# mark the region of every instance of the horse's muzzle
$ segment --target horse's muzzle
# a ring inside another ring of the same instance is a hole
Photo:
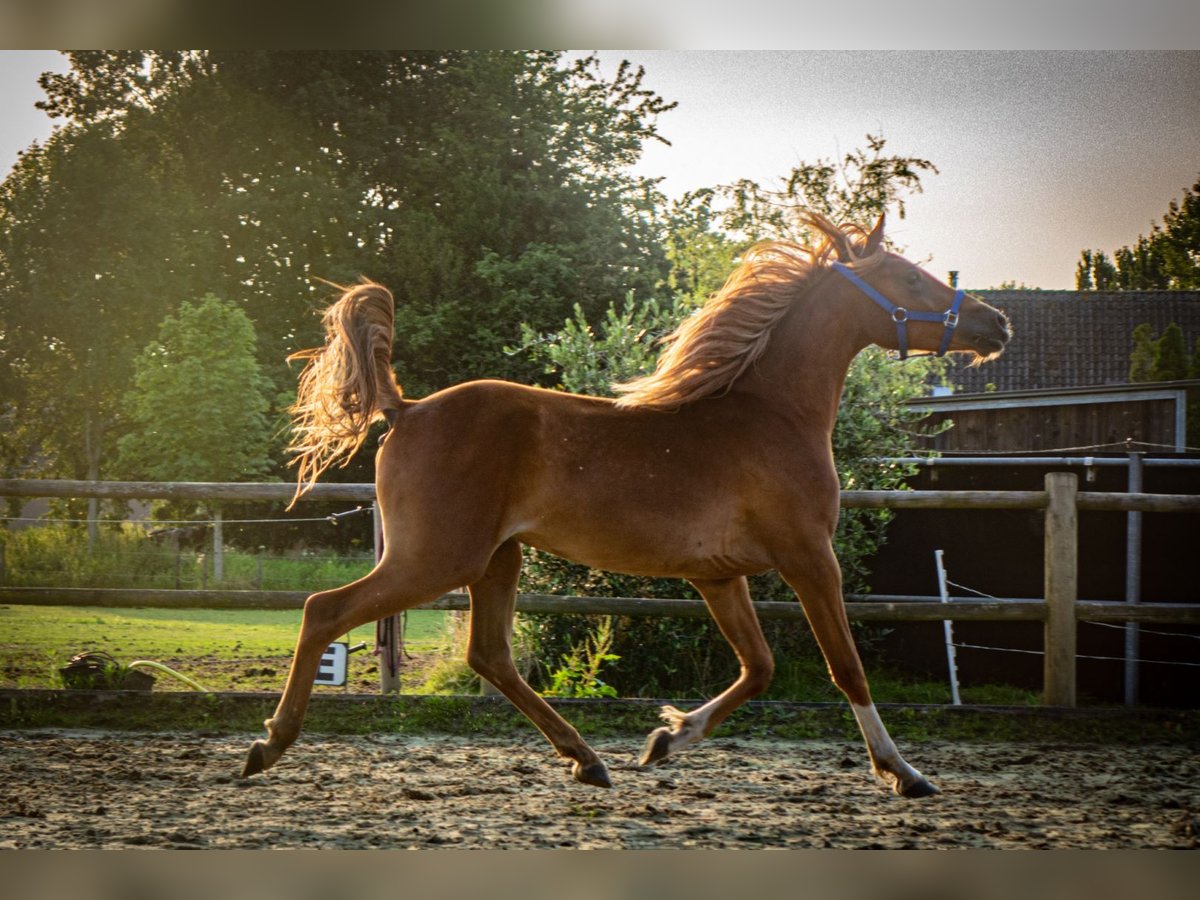
[[[969,322],[965,320],[960,324],[960,331],[965,342],[981,357],[992,358],[1003,352],[1012,335],[1011,325],[1007,316],[1001,310],[991,309],[982,316],[974,317]]]

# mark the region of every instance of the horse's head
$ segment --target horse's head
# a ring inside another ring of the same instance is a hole
[[[1004,313],[972,295],[943,283],[899,255],[882,250],[883,221],[882,217],[863,245],[852,248],[848,242],[836,248],[839,259],[831,264],[848,286],[852,284],[860,297],[869,299],[864,316],[872,342],[888,349],[899,350],[902,359],[915,350],[943,355],[948,352],[966,352],[974,354],[976,362],[994,358],[1002,352],[1011,335],[1008,319]]]

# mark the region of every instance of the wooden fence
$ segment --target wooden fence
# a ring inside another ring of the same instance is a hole
[[[1076,474],[1056,472],[1045,475],[1045,491],[843,491],[840,504],[845,508],[1045,509],[1044,599],[939,600],[926,597],[894,596],[847,597],[848,616],[856,621],[1040,621],[1044,623],[1044,702],[1055,707],[1076,705],[1075,651],[1077,621],[1200,625],[1200,604],[1082,601],[1077,598],[1078,513],[1084,511],[1200,512],[1200,495],[1079,492]],[[0,601],[11,604],[234,609],[301,608],[307,593],[290,591],[248,591],[0,587]],[[104,482],[0,479],[0,496],[123,499],[193,499],[211,501],[288,501],[295,489],[289,484]],[[517,610],[529,613],[567,613],[629,616],[658,615],[701,617],[708,614],[701,600],[577,597],[530,594],[518,595]],[[302,500],[373,502],[373,484],[317,484]],[[759,617],[803,619],[802,608],[795,602],[756,602]],[[452,610],[468,609],[466,595],[447,594],[425,608]]]

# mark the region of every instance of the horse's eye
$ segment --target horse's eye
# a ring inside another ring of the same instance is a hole
[[[917,287],[921,281],[921,273],[915,270],[908,273],[905,280],[909,287]]]

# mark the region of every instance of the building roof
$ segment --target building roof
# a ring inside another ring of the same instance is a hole
[[[948,368],[947,378],[956,393],[981,393],[987,391],[1018,391],[1128,384],[1133,329],[1140,323],[1149,322],[1157,336],[1173,321],[1182,329],[1189,355],[1200,336],[1200,291],[1130,291],[1126,292],[994,290],[972,292],[1007,313],[1012,323],[1013,337],[1001,358],[974,368],[959,363]]]

